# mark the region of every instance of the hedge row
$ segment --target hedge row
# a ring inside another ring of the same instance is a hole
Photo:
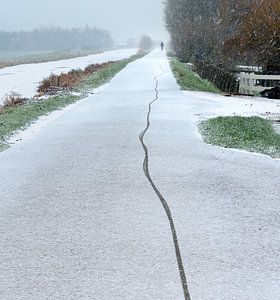
[[[210,81],[216,85],[221,91],[228,93],[238,93],[239,89],[239,82],[236,76],[232,73],[227,70],[220,67],[214,65],[210,63],[206,63],[205,61],[197,60],[195,63],[195,71],[204,79],[206,79]]]

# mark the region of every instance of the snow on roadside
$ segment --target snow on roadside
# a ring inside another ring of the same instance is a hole
[[[209,118],[221,116],[259,116],[267,118],[274,120],[280,120],[280,100],[276,100],[257,97],[250,97],[238,96],[226,97],[222,95],[204,92],[195,92],[183,91],[185,96],[197,99],[197,103],[193,102],[195,109],[195,119],[198,121]]]
[[[51,62],[34,64],[29,64],[21,65],[0,69],[0,105],[3,101],[5,95],[13,91],[18,93],[27,98],[32,98],[35,94],[40,81],[47,77],[52,73],[57,75],[74,69],[84,68],[90,64],[97,63],[102,63],[110,61],[115,61],[127,58],[137,53],[137,49],[121,49],[87,56],[70,59]]]
[[[43,115],[30,124],[28,124],[26,129],[20,129],[16,132],[10,137],[8,138],[7,142],[10,146],[19,142],[25,141],[36,136],[36,134],[40,132],[40,130],[50,123],[51,122],[57,119],[64,114],[69,111],[76,107],[81,101],[85,101],[89,98],[84,98],[80,100],[61,109],[56,110],[46,115]]]
[[[193,122],[197,125],[202,121],[206,119],[222,116],[243,116],[247,117],[254,116],[258,116],[269,119],[280,121],[280,100],[266,99],[267,98],[244,96],[236,96],[228,97],[218,94],[204,92],[188,91],[183,91],[183,93],[186,97],[186,99],[192,99]],[[271,158],[265,154],[254,152],[249,152],[245,150],[232,148],[223,148],[230,151],[259,156]],[[280,133],[280,122],[275,123],[274,129]],[[196,129],[196,134],[202,141],[203,138],[197,126]],[[221,148],[221,146],[215,146],[213,147]],[[276,160],[280,160],[276,158],[272,159]]]
[[[49,113],[50,114],[43,115],[34,121],[29,124],[28,124],[26,129],[20,129],[13,134],[7,139],[7,143],[10,145],[16,144],[33,138],[44,128],[50,123],[55,120],[62,116],[64,114],[72,110],[83,102],[88,101],[88,99],[92,97],[93,94],[100,94],[108,85],[108,83],[105,84],[91,91],[91,95],[89,97],[83,98],[72,104],[68,105],[62,109],[58,109]]]

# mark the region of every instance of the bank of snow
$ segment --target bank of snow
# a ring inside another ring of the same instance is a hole
[[[257,97],[237,97],[239,96],[226,97],[222,95],[203,92],[193,92],[183,91],[184,94],[188,99],[189,97],[197,99],[193,109],[194,115],[197,121],[209,118],[221,116],[236,116],[234,115],[243,116],[259,116],[268,118],[273,119],[280,119],[280,100],[275,100]]]
[[[84,68],[90,64],[102,63],[110,61],[116,61],[124,59],[134,55],[137,51],[137,49],[121,49],[87,56],[70,59],[51,62],[34,64],[29,64],[21,65],[0,69],[0,105],[3,101],[5,95],[13,91],[18,93],[27,98],[32,98],[35,94],[40,81],[52,74],[56,74],[56,75],[75,69]]]

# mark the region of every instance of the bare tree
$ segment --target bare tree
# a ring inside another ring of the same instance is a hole
[[[152,39],[148,36],[147,35],[143,35],[140,40],[139,47],[141,50],[145,50],[145,51],[149,50],[153,47],[153,43]]]

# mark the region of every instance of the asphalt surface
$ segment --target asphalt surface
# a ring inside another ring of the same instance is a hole
[[[43,128],[31,138],[17,144],[0,154],[0,260],[0,299],[184,299],[182,280],[179,271],[178,256],[165,207],[148,178],[144,158],[148,155],[144,151],[140,134],[146,129],[143,139],[148,151],[149,165],[148,174],[170,209],[191,299],[280,299],[280,262],[279,247],[280,242],[279,191],[280,162],[265,156],[260,156],[213,147],[203,143],[196,131],[193,115],[213,107],[216,103],[195,96],[187,97],[181,93],[172,75],[165,54],[157,51],[131,64],[114,78],[100,93],[82,101]],[[146,127],[149,105],[151,109],[149,114],[150,126]],[[155,75],[159,81],[156,87]]]

